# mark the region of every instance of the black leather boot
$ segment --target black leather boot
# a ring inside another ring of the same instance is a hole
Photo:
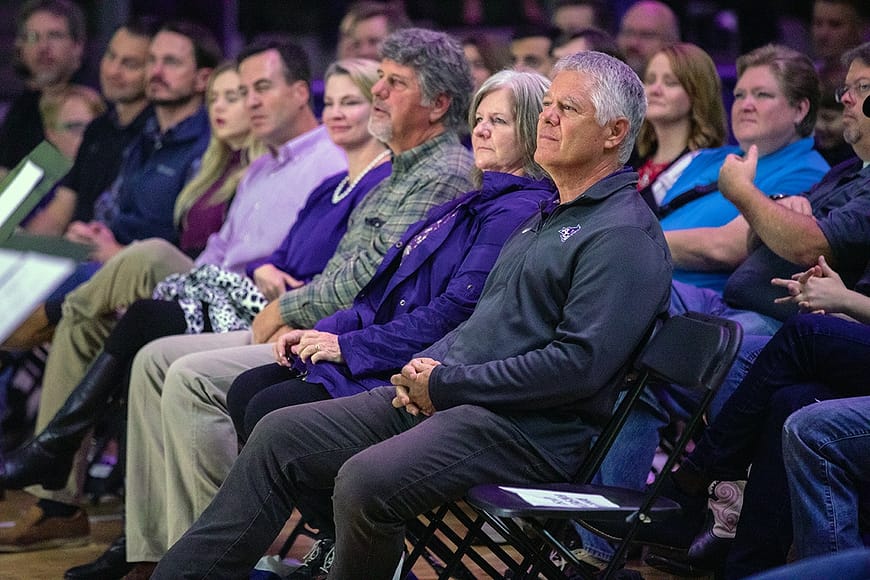
[[[133,569],[134,565],[127,562],[126,555],[126,539],[123,534],[111,544],[106,551],[95,560],[86,564],[74,567],[66,571],[64,576],[64,580],[118,580],[123,578]]]
[[[36,437],[7,456],[0,470],[0,488],[19,489],[29,485],[40,484],[47,489],[62,489],[66,483],[76,453],[84,437],[100,418],[109,398],[122,384],[125,361],[111,354],[103,352],[95,360],[82,380],[49,423]]]

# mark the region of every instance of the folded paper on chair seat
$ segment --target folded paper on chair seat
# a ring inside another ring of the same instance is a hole
[[[500,486],[502,490],[516,494],[528,504],[537,507],[557,507],[582,509],[597,508],[618,508],[619,506],[599,494],[591,494],[529,489]]]

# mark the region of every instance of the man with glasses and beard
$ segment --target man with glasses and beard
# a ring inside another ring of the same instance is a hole
[[[25,90],[11,103],[0,130],[0,175],[13,168],[36,146],[45,138],[38,104],[43,95],[55,95],[63,92],[80,66],[85,42],[85,18],[80,6],[68,0],[31,0],[22,5],[16,16],[15,67],[25,79]]]

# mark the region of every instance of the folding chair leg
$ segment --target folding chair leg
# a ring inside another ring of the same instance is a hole
[[[294,527],[281,547],[278,553],[279,558],[283,560],[286,557],[296,540],[302,535],[312,538],[316,537],[316,532],[308,527],[306,520],[301,518]]]
[[[429,543],[446,515],[449,507],[446,504],[439,507],[438,510],[428,516],[430,521],[429,525],[425,527],[421,533],[416,532],[422,524],[417,520],[408,523],[406,534],[413,537],[413,548],[404,562],[402,572],[402,578],[406,577],[417,561],[425,552]]]
[[[518,578],[537,578],[540,571],[545,577],[550,578],[565,577],[562,573],[543,553],[542,548],[549,543],[540,532],[545,529],[545,525],[538,524],[534,529],[540,538],[536,544],[511,518],[497,518],[483,511],[479,513],[520,552],[522,559],[513,569]],[[573,554],[568,553],[569,560],[576,561]]]
[[[462,559],[470,549],[475,538],[480,534],[485,521],[482,517],[477,516],[468,528],[465,537],[458,545],[453,555],[447,563],[442,575],[445,578],[449,578],[454,574]]]

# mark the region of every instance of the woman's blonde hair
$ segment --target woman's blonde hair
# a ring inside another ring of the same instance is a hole
[[[50,96],[45,96],[39,100],[39,108],[43,126],[47,128],[54,128],[57,124],[61,109],[64,103],[71,98],[77,98],[84,102],[95,118],[104,113],[107,109],[105,102],[99,93],[87,86],[75,84],[71,84],[64,89],[60,94]]]
[[[203,155],[199,171],[182,190],[176,199],[174,211],[174,219],[176,226],[180,225],[185,215],[196,202],[223,174],[234,153],[227,143],[223,142],[212,134],[207,148]],[[231,199],[250,162],[266,152],[266,146],[250,135],[241,150],[241,160],[239,166],[226,178],[221,186],[207,201],[210,206],[221,204]],[[209,77],[207,93],[211,91],[215,78],[228,71],[236,71],[237,65],[234,61],[226,61],[217,66]]]
[[[676,43],[657,52],[665,55],[675,76],[686,92],[690,101],[690,127],[687,145],[688,150],[717,147],[724,144],[727,133],[727,124],[725,111],[722,99],[720,79],[713,60],[704,50],[691,43]],[[644,121],[637,142],[637,150],[640,157],[645,158],[654,153],[658,145],[653,127],[648,121]]]
[[[370,59],[358,58],[347,58],[338,60],[332,63],[327,69],[324,75],[324,83],[332,76],[339,74],[347,75],[351,80],[360,90],[367,101],[372,102],[373,98],[372,92],[372,88],[378,79],[378,62]]]

